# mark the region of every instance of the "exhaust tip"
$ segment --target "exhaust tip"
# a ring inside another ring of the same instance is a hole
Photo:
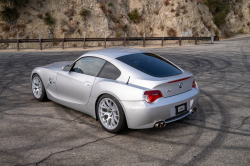
[[[190,112],[193,114],[197,112],[197,110],[198,110],[195,106]]]
[[[156,128],[164,128],[166,125],[167,124],[163,121],[159,122],[156,122],[154,126]]]

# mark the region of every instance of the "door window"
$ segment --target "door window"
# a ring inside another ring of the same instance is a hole
[[[93,76],[97,76],[100,71],[105,63],[106,61],[102,59],[93,57],[86,57],[79,59],[75,64],[71,71],[84,74]]]

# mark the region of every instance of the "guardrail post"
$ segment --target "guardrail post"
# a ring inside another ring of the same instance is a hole
[[[197,43],[197,37],[196,35],[195,44],[195,45],[199,45]]]
[[[124,35],[124,47],[126,47],[126,32]]]
[[[161,46],[163,47],[164,41],[164,33],[163,31],[162,42]]]
[[[145,47],[145,32],[144,34],[143,43],[143,47]]]
[[[17,49],[19,52],[19,36],[17,34]]]
[[[64,49],[64,37],[62,40],[62,49]]]
[[[85,37],[85,33],[84,36],[84,50],[86,48],[85,45],[86,40]]]
[[[104,41],[105,43],[104,47],[106,48],[106,34],[105,32],[105,37]]]
[[[39,38],[40,50],[42,50],[42,42],[41,35],[39,33]]]
[[[211,37],[211,44],[214,44],[214,37]]]
[[[181,42],[181,37],[179,37],[179,44],[181,47],[182,42],[181,44],[182,40]]]

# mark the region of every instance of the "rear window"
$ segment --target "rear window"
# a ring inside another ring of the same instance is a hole
[[[138,70],[143,72],[149,75],[156,77],[167,77],[182,74],[182,71],[178,69],[178,68],[174,66],[169,62],[163,58],[157,55],[150,53],[139,53],[135,54],[132,54],[123,56],[116,58],[117,60],[121,61],[126,64],[133,67]]]

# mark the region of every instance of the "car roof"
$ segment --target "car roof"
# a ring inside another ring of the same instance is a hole
[[[107,57],[115,59],[116,58],[126,55],[138,53],[147,53],[148,51],[132,48],[124,47],[121,47],[117,48],[113,48],[103,49],[99,50],[91,51],[83,55],[84,56],[88,56],[86,55],[93,54],[91,55],[95,54],[107,56]]]

